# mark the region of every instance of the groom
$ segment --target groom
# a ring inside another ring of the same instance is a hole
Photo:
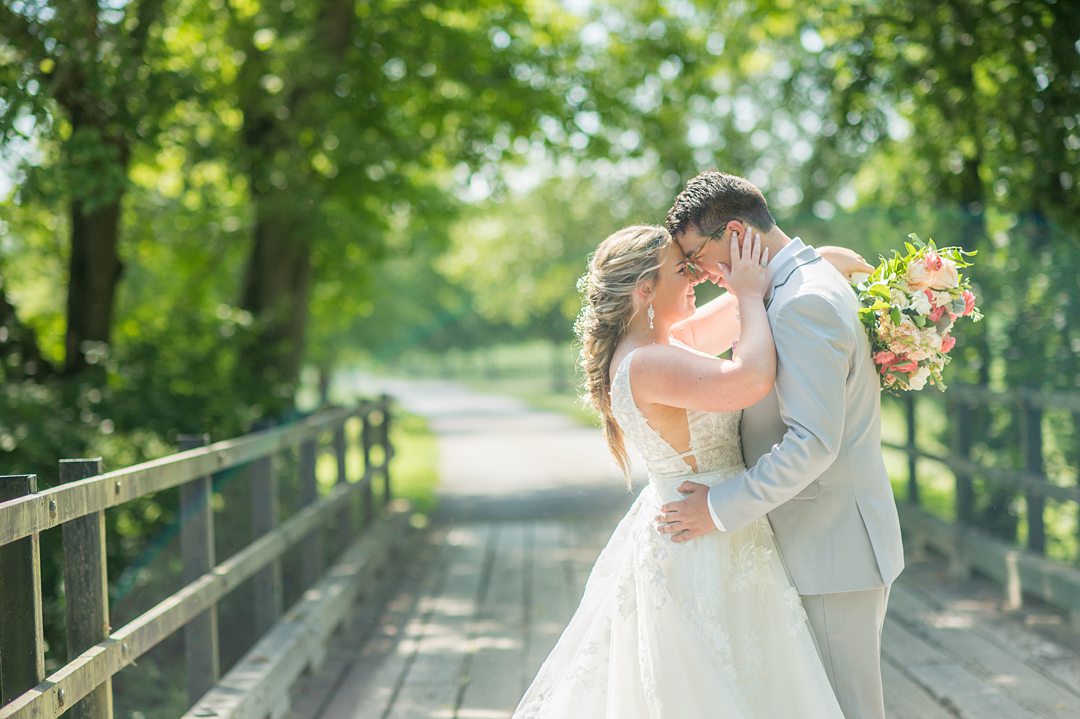
[[[767,267],[766,307],[778,354],[777,379],[772,393],[742,413],[741,434],[744,457],[749,469],[712,487],[688,481],[678,487],[688,498],[662,506],[659,529],[681,543],[713,531],[736,531],[767,513],[778,546],[805,607],[829,678],[847,719],[885,719],[880,666],[880,642],[890,586],[904,566],[898,513],[880,451],[880,389],[867,338],[858,318],[858,302],[846,279],[812,247],[788,236],[775,224],[761,190],[745,179],[710,170],[689,181],[667,215],[667,227],[689,261],[715,282],[720,280],[719,264],[730,266],[730,233],[743,238],[751,228],[760,234],[772,258]]]

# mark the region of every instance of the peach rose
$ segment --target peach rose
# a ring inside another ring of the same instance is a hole
[[[907,285],[912,292],[920,292],[929,287],[931,280],[934,276],[934,272],[928,268],[924,260],[920,260],[911,263],[908,267],[906,275]]]
[[[952,289],[959,285],[959,276],[955,263],[948,259],[939,257],[940,267],[931,273],[930,285],[933,289],[942,290]]]

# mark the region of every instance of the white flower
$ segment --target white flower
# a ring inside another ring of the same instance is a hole
[[[860,284],[869,278],[869,273],[859,272],[855,272],[850,274],[850,280],[851,284]]]
[[[890,303],[895,307],[901,310],[909,308],[909,296],[899,289],[893,288],[890,292]]]
[[[935,326],[929,326],[920,333],[921,344],[936,352],[941,350],[942,343],[942,336],[937,330]]]
[[[909,388],[916,391],[924,388],[930,376],[930,369],[927,367],[921,367],[908,379]]]
[[[924,316],[929,315],[931,308],[931,304],[930,300],[924,292],[920,292],[913,295],[909,306],[919,314]]]

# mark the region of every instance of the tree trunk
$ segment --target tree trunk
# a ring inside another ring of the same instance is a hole
[[[74,200],[71,207],[71,251],[67,309],[68,324],[65,339],[65,372],[70,374],[80,372],[96,361],[97,347],[107,348],[110,338],[116,291],[122,269],[118,251],[119,228],[122,194],[107,204],[88,211],[81,200]]]
[[[253,248],[246,267],[241,305],[256,318],[256,330],[250,341],[243,347],[240,364],[249,392],[247,398],[273,414],[291,410],[304,352],[311,282],[310,246],[300,227],[281,215],[281,208],[290,206],[289,198],[277,198],[278,191],[255,200],[257,216]]]
[[[354,0],[324,0],[317,17],[312,50],[322,59],[314,63],[311,75],[288,78],[292,89],[283,106],[291,109],[285,116],[274,112],[260,84],[265,71],[266,56],[251,45],[251,33],[238,28],[247,45],[245,62],[239,79],[241,104],[245,117],[243,138],[248,158],[248,173],[256,219],[252,249],[246,265],[240,304],[255,317],[255,331],[241,352],[238,381],[245,387],[248,401],[263,408],[264,414],[283,414],[292,410],[305,348],[312,275],[311,240],[318,225],[323,180],[305,174],[306,153],[299,141],[307,102],[333,92],[333,79],[350,45],[355,7]],[[287,178],[285,186],[275,176]]]

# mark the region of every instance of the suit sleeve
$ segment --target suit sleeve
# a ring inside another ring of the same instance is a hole
[[[818,295],[794,296],[778,309],[772,328],[778,356],[776,387],[780,415],[787,428],[782,440],[748,469],[712,487],[708,495],[711,514],[726,531],[734,531],[747,525],[794,497],[831,466],[838,456],[844,429],[845,393],[853,339],[849,325],[830,302]]]

